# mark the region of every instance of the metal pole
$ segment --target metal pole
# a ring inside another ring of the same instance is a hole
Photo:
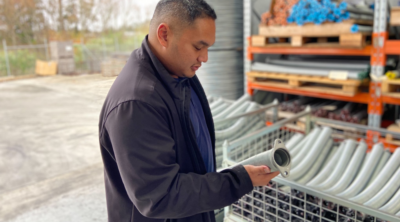
[[[85,63],[86,61],[87,70],[91,69],[90,68],[90,66],[88,60],[86,58],[85,53],[83,48],[84,42],[83,38],[81,36],[80,41],[80,48],[82,55],[82,57],[83,61],[81,62]]]
[[[117,37],[114,37],[114,43],[115,51],[119,52],[118,41]]]
[[[48,47],[48,42],[46,38],[44,40],[45,50],[46,58],[47,62],[49,60]]]
[[[103,53],[103,59],[105,59],[106,55],[105,48],[105,44],[104,37],[102,37],[102,45],[103,51],[102,49]]]
[[[8,76],[11,76],[9,61],[8,56],[7,47],[6,40],[3,39],[3,46],[6,62],[7,72]]]

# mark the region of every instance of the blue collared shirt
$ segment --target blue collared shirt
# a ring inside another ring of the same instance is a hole
[[[198,96],[191,86],[190,111],[190,117],[191,121],[194,131],[197,143],[198,146],[207,170],[207,172],[214,172],[215,168],[213,158],[212,146],[210,134],[207,125],[205,118],[203,109],[200,101]],[[180,81],[185,78],[180,78],[176,81]]]

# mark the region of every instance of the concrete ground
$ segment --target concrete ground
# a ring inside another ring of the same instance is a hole
[[[25,221],[33,222],[99,221],[107,221],[103,175],[103,170],[98,141],[98,120],[101,107],[107,93],[115,78],[98,75],[87,75],[83,76],[65,76],[43,77],[15,81],[1,82],[0,89],[0,221],[20,222]]]

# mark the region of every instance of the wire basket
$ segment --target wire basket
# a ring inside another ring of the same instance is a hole
[[[261,187],[255,187],[252,191],[230,206],[225,208],[225,222],[254,221],[260,222],[273,221],[281,222],[284,221],[290,221],[303,222],[307,221],[330,222],[342,221],[351,222],[361,222],[400,221],[399,217],[334,196],[276,176],[267,186]],[[305,117],[306,127],[306,134],[310,131],[311,125],[323,121],[320,119],[311,119],[309,109],[288,119],[284,120],[232,142],[226,141],[223,148],[224,154],[224,167],[231,166],[241,161],[273,147],[274,139],[280,139],[287,142],[296,131],[285,127],[300,118]],[[349,137],[366,138],[368,134],[368,128],[351,124],[347,124],[348,127],[357,128],[359,131],[345,130],[334,130],[332,136],[338,142]],[[331,121],[329,124],[336,123]]]
[[[265,127],[267,122],[271,122],[272,123],[277,121],[277,116],[278,108],[277,110],[279,104],[277,100],[275,100],[271,103],[263,106],[256,105],[253,111],[247,112],[240,114],[227,118],[222,119],[214,120],[216,140],[216,148],[215,150],[216,154],[216,158],[217,168],[220,168],[222,165],[223,155],[222,157],[223,150],[222,146],[225,140],[234,140],[240,138],[260,129]],[[240,127],[234,127],[236,128],[235,132],[228,136],[221,136],[220,132],[221,132],[235,125]],[[272,114],[266,114],[270,109]],[[242,126],[236,124],[239,122],[242,122]],[[254,101],[252,105],[255,105]]]

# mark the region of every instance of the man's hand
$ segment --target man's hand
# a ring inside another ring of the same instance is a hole
[[[263,186],[267,185],[270,181],[272,179],[278,175],[279,175],[279,171],[273,172],[271,174],[269,167],[265,166],[259,166],[245,165],[244,167],[249,175],[251,180],[253,184],[253,186]]]

